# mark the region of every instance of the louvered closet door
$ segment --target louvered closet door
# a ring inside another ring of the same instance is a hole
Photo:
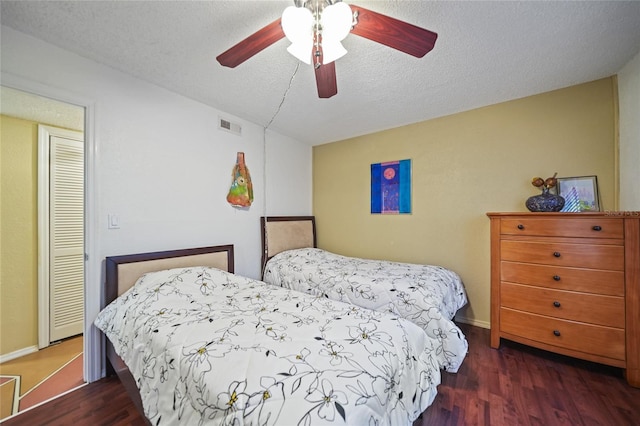
[[[50,318],[50,342],[83,333],[84,278],[83,217],[84,182],[83,161],[83,142],[52,136],[50,140],[50,296],[49,300]]]

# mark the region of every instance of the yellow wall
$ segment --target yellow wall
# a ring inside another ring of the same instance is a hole
[[[533,176],[550,177],[557,171],[559,177],[597,175],[603,209],[614,209],[615,105],[615,79],[607,78],[593,82],[334,143],[313,147],[313,209],[317,224],[319,247],[343,255],[442,265],[459,273],[464,281],[470,301],[469,305],[458,313],[458,320],[488,327],[490,319],[490,284],[489,221],[485,212],[502,211],[527,211],[524,202],[528,197],[540,193],[530,183]],[[370,215],[370,164],[401,159],[412,159],[412,215]]]
[[[0,354],[4,355],[14,351],[38,345],[37,303],[37,123],[1,115],[0,123],[0,266]]]

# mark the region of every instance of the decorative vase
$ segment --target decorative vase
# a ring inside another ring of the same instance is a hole
[[[559,212],[564,206],[565,200],[562,196],[550,193],[549,188],[543,187],[542,190],[542,194],[530,197],[527,199],[525,204],[529,211],[536,212]]]

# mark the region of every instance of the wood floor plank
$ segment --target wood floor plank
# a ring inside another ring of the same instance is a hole
[[[38,425],[57,426],[80,425],[103,426],[145,426],[144,420],[135,408],[117,377],[109,377],[88,385],[45,404],[26,411],[3,422],[2,426]]]
[[[572,425],[603,425],[638,426],[640,417],[640,389],[628,386],[620,369],[550,353],[503,340],[500,349],[492,349],[489,345],[489,330],[462,324],[461,328],[469,341],[470,351],[457,374],[444,373],[435,401],[416,422],[413,426],[438,426],[446,424],[466,425],[466,420],[476,424],[474,419],[482,414],[478,406],[470,405],[470,400],[486,401],[486,413],[479,424],[492,425]],[[456,411],[459,423],[450,423],[442,414]],[[460,403],[456,396],[461,392],[466,392],[467,403]]]
[[[437,426],[480,425],[503,426],[524,425],[539,426],[574,425],[593,426],[598,425],[637,426],[640,418],[640,389],[630,387],[624,379],[621,370],[544,352],[506,341],[498,350],[489,347],[489,330],[460,324],[469,341],[470,351],[457,374],[444,373],[435,401],[412,426]],[[80,389],[4,422],[2,426],[39,425],[141,426],[145,423],[116,377],[110,377],[87,385]]]

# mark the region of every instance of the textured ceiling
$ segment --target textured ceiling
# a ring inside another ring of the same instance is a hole
[[[312,145],[335,141],[594,80],[615,74],[640,51],[640,1],[544,1],[491,1],[354,1],[358,5],[414,24],[438,33],[439,38],[433,51],[419,59],[353,35],[348,36],[344,44],[349,53],[336,62],[338,94],[330,99],[318,99],[312,67],[300,63],[286,51],[287,40],[281,40],[234,69],[221,67],[215,59],[218,54],[279,17],[290,1],[1,1],[2,24],[204,103]]]
[[[4,115],[56,126],[79,131],[84,131],[84,108],[74,105],[35,95],[6,87],[0,87],[0,113]]]

